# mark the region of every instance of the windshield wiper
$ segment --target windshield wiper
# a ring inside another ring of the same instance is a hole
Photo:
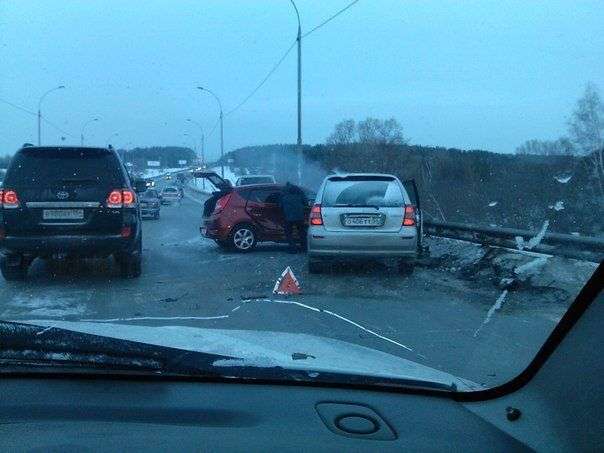
[[[238,358],[217,354],[192,352],[178,349],[72,331],[51,326],[40,326],[8,321],[0,321],[0,373],[37,369],[48,369],[52,370],[68,368],[83,371],[91,370],[130,371],[186,375],[198,375],[206,377],[221,376],[213,368],[213,363],[218,360],[234,360]]]

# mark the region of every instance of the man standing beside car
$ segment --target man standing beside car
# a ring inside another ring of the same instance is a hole
[[[285,186],[283,193],[280,200],[285,222],[284,227],[286,237],[290,247],[289,253],[297,253],[298,250],[302,251],[306,251],[306,238],[305,211],[307,204],[307,200],[302,190],[298,187],[288,182]],[[293,228],[296,228],[300,244],[298,249],[294,240],[293,233]]]

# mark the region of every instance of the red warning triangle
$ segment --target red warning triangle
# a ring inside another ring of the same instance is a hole
[[[288,266],[277,280],[273,289],[273,293],[283,295],[301,294],[301,289],[298,281],[294,275],[290,267]]]

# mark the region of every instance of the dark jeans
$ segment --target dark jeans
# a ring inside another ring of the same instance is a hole
[[[306,235],[307,231],[304,221],[291,221],[293,222],[285,221],[285,234],[291,250],[295,250],[296,246],[294,238],[293,233],[294,228],[296,228],[298,234],[298,238],[300,243],[300,247],[304,252],[306,249],[306,245],[307,239]]]

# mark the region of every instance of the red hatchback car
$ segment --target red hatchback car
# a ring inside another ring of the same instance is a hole
[[[214,193],[205,203],[200,231],[202,235],[213,240],[221,247],[243,252],[251,251],[261,241],[286,242],[284,227],[285,222],[280,203],[284,185],[276,184],[257,184],[233,187],[229,181],[212,172],[196,172],[195,177],[208,179],[219,191]],[[314,199],[311,194],[305,191],[310,204]],[[308,212],[311,212],[309,203]]]

